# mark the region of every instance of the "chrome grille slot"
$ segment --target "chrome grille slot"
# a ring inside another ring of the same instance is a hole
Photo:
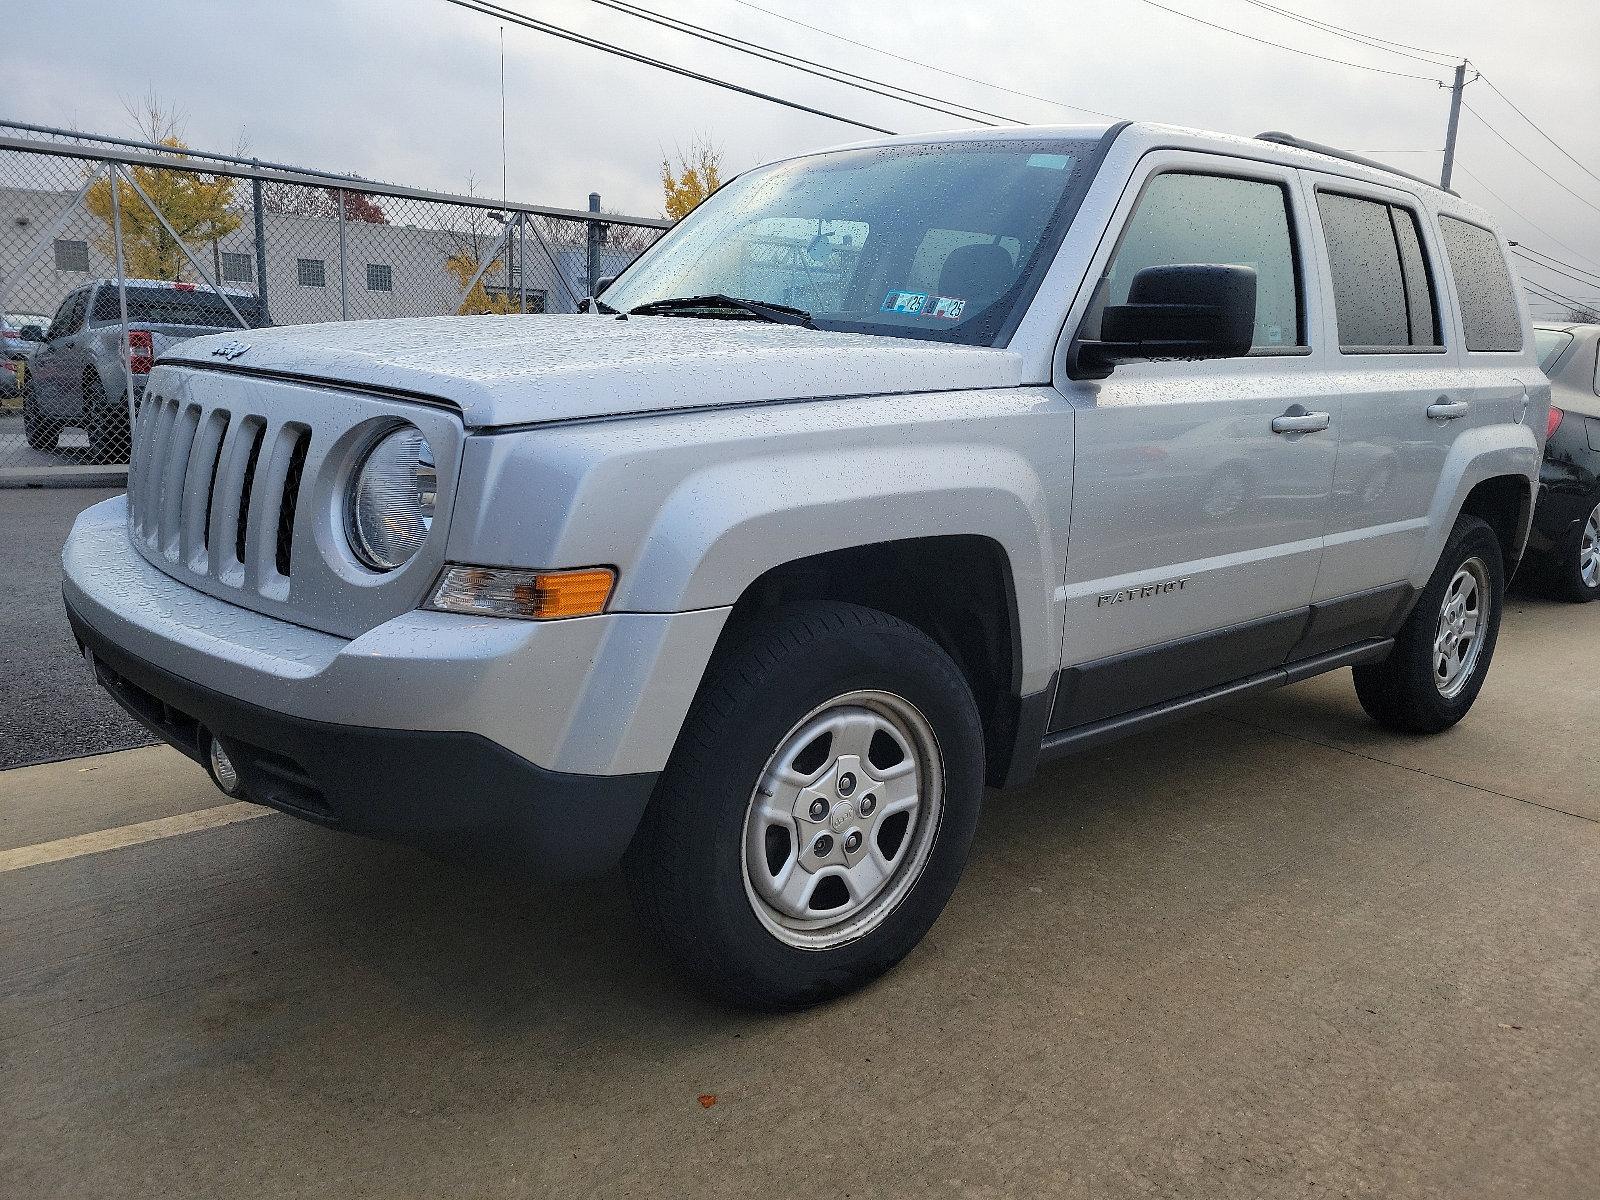
[[[235,523],[235,558],[239,564],[247,564],[247,536],[251,527],[252,507],[260,505],[260,497],[255,488],[257,470],[266,433],[265,422],[251,417],[246,423],[253,426],[255,431],[245,465],[244,474],[239,490],[240,495],[237,519]]]
[[[201,412],[197,406],[189,405],[177,410],[173,420],[171,441],[166,454],[167,469],[163,473],[155,498],[157,509],[157,538],[160,551],[171,562],[179,561],[179,526],[182,503],[191,466],[191,454]]]
[[[185,487],[181,520],[180,547],[181,559],[189,570],[203,573],[206,567],[209,531],[209,519],[218,468],[225,436],[229,425],[230,415],[226,410],[218,409],[206,414],[193,443]]]
[[[294,441],[281,493],[282,498],[277,523],[275,543],[275,567],[278,574],[286,578],[291,574],[295,519],[306,460],[310,449],[311,431],[301,425]]]

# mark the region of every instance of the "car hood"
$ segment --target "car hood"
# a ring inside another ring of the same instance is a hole
[[[443,317],[339,323],[253,330],[191,340],[171,348],[161,361],[272,373],[434,397],[459,407],[468,426],[478,428],[819,397],[1019,386],[1022,382],[1022,357],[1009,351],[747,321],[674,317],[617,317],[580,315]]]

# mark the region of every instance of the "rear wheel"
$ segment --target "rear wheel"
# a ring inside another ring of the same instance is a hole
[[[1498,540],[1485,521],[1465,515],[1457,521],[1433,575],[1396,639],[1394,649],[1385,661],[1354,668],[1356,691],[1365,710],[1379,723],[1399,732],[1437,733],[1459,721],[1471,707],[1486,676],[1497,639],[1505,585],[1502,554]]]
[[[128,462],[131,440],[131,428],[125,402],[121,399],[114,405],[110,404],[97,374],[86,377],[84,388],[84,424],[89,443],[91,460],[98,463]]]
[[[56,450],[63,426],[61,422],[44,417],[38,410],[37,396],[30,382],[25,381],[23,391],[23,418],[25,439],[28,446],[35,451]]]
[[[963,868],[981,803],[983,750],[979,721],[970,691],[956,664],[921,631],[885,613],[840,602],[796,606],[742,632],[714,661],[628,856],[629,885],[640,916],[696,982],[739,1003],[760,1007],[791,1007],[820,1001],[859,987],[893,966],[918,943],[942,910]]]

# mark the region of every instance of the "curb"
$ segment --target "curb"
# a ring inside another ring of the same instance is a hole
[[[0,489],[17,488],[127,487],[127,466],[109,467],[83,466],[55,466],[47,468],[0,468]]]

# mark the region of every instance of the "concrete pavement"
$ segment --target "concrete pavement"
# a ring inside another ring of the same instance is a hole
[[[0,489],[0,558],[4,563],[4,592],[0,599],[0,750],[0,769],[46,760],[147,744],[153,739],[93,683],[77,652],[61,601],[61,548],[79,511],[122,489]]]
[[[774,1019],[727,1013],[685,990],[636,931],[615,878],[553,892],[272,816],[0,874],[0,1192],[20,1196],[1289,1196],[1588,1197],[1600,1176],[1599,759],[1593,754],[1600,611],[1514,599],[1487,689],[1467,722],[1435,740],[1396,739],[1364,722],[1343,673],[1055,765],[1022,791],[991,797],[966,879],[925,945],[877,987],[817,1011]],[[224,804],[192,763],[153,748],[0,773],[0,851]]]

